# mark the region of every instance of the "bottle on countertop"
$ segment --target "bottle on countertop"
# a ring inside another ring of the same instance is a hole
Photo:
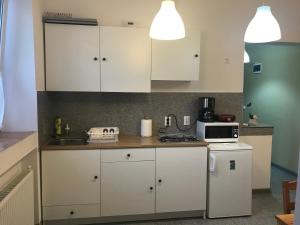
[[[58,137],[56,136],[61,136],[62,134],[62,121],[61,117],[57,116],[55,119],[54,125],[55,127],[55,136]]]

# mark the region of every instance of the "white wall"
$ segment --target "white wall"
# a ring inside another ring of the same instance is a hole
[[[32,7],[32,0],[8,0],[7,19],[5,41],[5,47],[3,57],[3,76],[4,86],[5,106],[5,110],[3,126],[3,131],[26,131],[37,130],[37,105],[36,94],[35,71],[34,43],[33,34]]]
[[[294,172],[298,172],[298,159],[300,144],[299,135],[300,137],[300,126],[295,126],[295,119],[300,113],[300,106],[299,102],[300,94],[299,90],[300,88],[300,66],[299,62],[300,54],[300,44],[270,44],[260,45],[247,45],[246,48],[253,62],[258,62],[262,63],[263,67],[261,74],[255,76],[252,72],[252,63],[245,65],[245,79],[244,102],[252,102],[252,107],[244,112],[244,119],[248,118],[248,113],[256,114],[262,123],[272,124],[274,127],[272,156],[272,162],[289,170]],[[284,101],[284,107],[281,105]]]
[[[249,22],[254,15],[257,7],[263,3],[259,0],[176,0],[176,6],[188,28],[198,28],[202,33],[201,60],[201,73],[199,82],[153,82],[152,87],[153,91],[182,91],[191,92],[195,91],[204,92],[242,92],[243,88],[243,54],[244,44],[243,39],[244,33]],[[97,18],[101,25],[125,25],[127,20],[135,22],[137,26],[149,27],[154,16],[159,9],[161,0],[44,0],[44,9],[48,11],[73,13],[73,17],[86,17]],[[300,0],[267,0],[263,2],[272,6],[273,12],[278,19],[282,28],[283,36],[282,41],[296,42],[300,42],[300,28],[297,23],[300,19],[300,15],[298,12],[300,5]],[[43,90],[43,82],[40,82],[38,89]],[[224,63],[226,57],[229,59],[229,64]]]

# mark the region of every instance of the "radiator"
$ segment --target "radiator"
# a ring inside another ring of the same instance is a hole
[[[30,170],[23,173],[16,177],[16,178],[0,191],[0,225],[34,225],[34,201],[33,178],[33,172]]]

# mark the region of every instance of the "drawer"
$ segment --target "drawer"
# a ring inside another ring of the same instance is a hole
[[[128,148],[130,149],[115,149],[105,150],[101,150],[101,162],[121,162],[140,161],[154,161],[155,159],[155,148],[140,148],[132,149]]]
[[[100,217],[100,204],[93,204],[89,205],[80,205],[60,206],[51,206],[43,207],[43,219],[46,220],[53,220],[72,219],[83,218]]]

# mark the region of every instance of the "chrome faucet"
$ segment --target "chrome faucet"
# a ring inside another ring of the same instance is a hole
[[[66,123],[65,130],[65,134],[68,135],[70,134],[71,130],[71,129],[68,123]]]

